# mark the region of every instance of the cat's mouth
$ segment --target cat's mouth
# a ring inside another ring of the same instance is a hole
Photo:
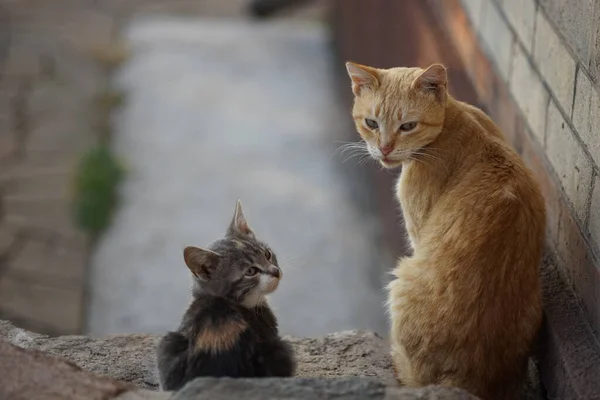
[[[402,162],[402,160],[391,159],[386,156],[385,156],[379,160],[382,165],[383,166],[388,169],[392,169],[401,166]]]
[[[266,294],[269,294],[275,291],[279,285],[280,279],[278,278],[272,277],[266,284],[264,290]]]

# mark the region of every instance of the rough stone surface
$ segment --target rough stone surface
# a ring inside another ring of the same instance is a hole
[[[416,389],[398,388],[391,374],[391,368],[382,339],[373,334],[362,332],[349,332],[334,334],[318,339],[291,339],[299,358],[298,377],[278,379],[255,379],[203,378],[193,381],[171,397],[169,393],[150,391],[143,388],[157,389],[153,368],[153,358],[157,337],[146,335],[121,335],[103,338],[92,338],[73,336],[51,338],[17,328],[7,321],[0,322],[0,398],[40,400],[50,398],[51,394],[63,400],[93,399],[148,400],[162,400],[168,398],[175,400],[226,400],[242,398],[249,400],[273,399],[318,400],[336,399],[340,400],[379,399],[383,400],[452,399],[476,399],[465,391],[434,386]]]
[[[198,379],[190,383],[174,396],[172,400],[228,400],[242,397],[248,400],[261,400],[266,399],[275,400],[284,399],[307,400],[325,400],[329,399],[350,400],[367,400],[371,399],[394,400],[416,400],[437,399],[476,400],[476,397],[462,390],[433,386],[416,389],[386,387],[380,383],[364,378],[347,378],[331,380],[315,379],[263,379],[259,380],[237,379]]]
[[[345,400],[374,399],[382,399],[385,393],[385,386],[377,382],[367,379],[348,378],[339,380],[305,379],[290,378],[292,379],[263,379],[259,380],[243,379],[199,379],[191,382],[173,397],[173,400],[225,400],[239,398],[256,400],[269,399],[307,399],[322,400],[334,397]]]
[[[127,385],[108,378],[99,377],[84,371],[72,364],[35,350],[25,350],[0,339],[0,398],[14,400],[42,400],[46,399],[79,400],[87,399],[92,400],[110,399],[127,390]]]
[[[546,317],[540,341],[540,354],[541,374],[546,387],[549,399],[564,399],[583,400],[600,398],[600,346],[582,312],[579,301],[573,294],[572,290],[565,284],[555,263],[552,259],[546,258],[543,271],[544,291],[544,301]]]
[[[0,322],[0,338],[22,347],[38,349],[53,355],[62,357],[74,363],[85,370],[107,376],[145,388],[157,389],[158,384],[155,372],[155,350],[160,336],[150,335],[116,335],[97,338],[81,336],[65,336],[54,338],[31,333],[13,326],[8,322]],[[369,377],[385,384],[394,384],[388,349],[383,339],[371,333],[357,331],[332,334],[319,338],[290,338],[298,358],[297,376],[311,378],[330,378],[352,376]]]

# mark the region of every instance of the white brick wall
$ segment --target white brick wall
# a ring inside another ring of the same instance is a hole
[[[532,67],[529,63],[526,55],[523,50],[519,45],[515,45],[512,60],[512,70],[510,80],[510,90],[527,121],[532,131],[542,146],[545,142],[545,128],[546,112],[548,101],[548,95],[539,77]]]
[[[576,65],[575,61],[561,41],[558,35],[554,30],[542,12],[538,12],[536,22],[536,28],[534,50],[534,59],[542,75],[552,90],[563,110],[570,113],[572,106]]]
[[[590,212],[589,225],[589,229],[592,241],[594,243],[595,251],[600,254],[600,177],[596,177],[592,197]]]
[[[574,109],[573,112],[573,123],[576,129],[597,165],[600,165],[600,91],[592,83],[590,79],[582,70],[578,72],[577,82]]]
[[[479,36],[480,43],[500,77],[507,80],[510,93],[533,135],[543,149],[561,188],[560,195],[568,204],[582,236],[591,244],[600,260],[600,74],[594,67],[594,55],[600,64],[600,0],[461,0]],[[563,220],[563,214],[551,216],[555,220]],[[572,231],[558,233],[572,235]],[[557,246],[559,254],[562,246]]]
[[[581,221],[585,221],[587,214],[587,206],[593,175],[592,165],[589,161],[580,143],[560,112],[555,103],[551,100],[548,110],[546,149],[548,157],[558,177],[567,196],[571,201],[574,207],[577,217]]]
[[[508,26],[502,17],[496,5],[491,2],[483,9],[480,31],[482,39],[487,47],[487,53],[494,61],[499,72],[506,81],[507,81],[511,64],[511,58],[513,38],[512,34]]]
[[[523,44],[526,50],[530,53],[532,52],[536,14],[536,5],[534,0],[504,0],[503,5],[505,12],[510,23],[513,27],[517,35]]]

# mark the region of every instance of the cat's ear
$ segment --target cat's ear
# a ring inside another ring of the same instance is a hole
[[[241,201],[237,199],[234,215],[227,231],[227,236],[240,236],[252,238],[256,238],[255,237],[254,233],[250,227],[243,213]]]
[[[358,64],[351,62],[347,62],[346,65],[347,71],[352,82],[352,90],[354,95],[358,96],[363,88],[367,88],[376,89],[379,85],[379,75],[378,71],[374,68]]]
[[[217,267],[220,256],[219,254],[212,251],[199,248],[193,246],[189,246],[184,249],[184,259],[187,266],[194,275],[200,279],[205,281],[210,280],[214,271]]]
[[[413,86],[418,89],[428,93],[434,93],[437,99],[441,101],[445,98],[447,83],[447,72],[445,67],[440,64],[433,64],[418,76],[413,83]]]

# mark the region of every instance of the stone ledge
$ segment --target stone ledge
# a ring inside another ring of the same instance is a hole
[[[77,336],[50,337],[29,332],[13,326],[10,322],[0,320],[0,398],[37,400],[52,397],[67,400],[92,399],[147,400],[226,400],[243,398],[247,400],[271,399],[320,400],[334,399],[341,400],[376,399],[380,400],[477,399],[468,393],[458,389],[433,386],[418,389],[400,388],[395,386],[385,341],[373,333],[357,331],[337,333],[320,338],[289,338],[295,348],[299,362],[298,377],[262,379],[201,378],[191,382],[176,394],[149,390],[158,387],[154,367],[154,353],[159,337],[151,335],[118,335],[96,338]]]
[[[98,338],[82,336],[62,336],[54,338],[29,332],[13,326],[10,322],[0,320],[0,339],[21,347],[40,350],[52,355],[61,357],[88,371],[106,376],[135,385],[141,388],[154,389],[159,388],[155,370],[155,349],[161,336],[140,334],[114,335]],[[370,378],[387,385],[395,384],[387,345],[381,337],[373,333],[361,331],[350,331],[332,334],[318,338],[288,338],[294,347],[298,360],[297,376],[303,378],[335,378],[351,376],[360,376]]]
[[[308,400],[325,400],[329,399],[350,400],[425,400],[430,399],[477,400],[477,398],[460,389],[431,386],[416,389],[412,388],[387,387],[380,383],[369,379],[356,377],[334,379],[298,378],[253,379],[205,378],[194,380],[172,397],[172,400],[226,400],[242,398],[246,400],[281,399]]]

